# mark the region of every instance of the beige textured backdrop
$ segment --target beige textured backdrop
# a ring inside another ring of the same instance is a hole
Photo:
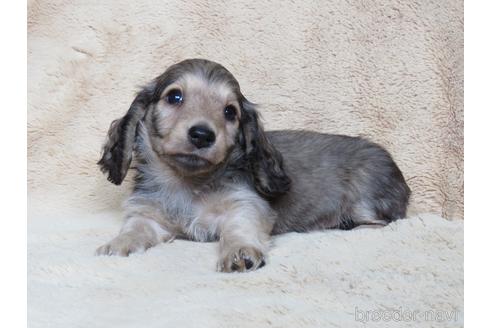
[[[251,100],[261,104],[266,127],[272,129],[311,129],[325,132],[367,136],[388,148],[401,168],[413,192],[412,212],[433,212],[448,218],[463,218],[463,9],[461,0],[424,0],[272,1],[250,2],[193,0],[189,1],[93,1],[32,1],[28,5],[28,186],[30,211],[65,211],[80,210],[91,213],[118,207],[129,190],[129,183],[119,188],[108,183],[95,165],[109,122],[126,111],[138,86],[159,74],[171,64],[189,57],[202,57],[217,61],[228,67],[241,83],[244,94]]]

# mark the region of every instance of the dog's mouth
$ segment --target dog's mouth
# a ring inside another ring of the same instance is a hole
[[[185,170],[190,171],[202,170],[207,168],[211,166],[212,164],[210,161],[202,157],[192,154],[173,154],[168,156],[171,160],[172,164],[174,164]]]

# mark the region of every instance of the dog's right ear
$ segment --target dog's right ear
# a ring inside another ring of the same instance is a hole
[[[148,107],[155,96],[155,88],[151,85],[142,89],[137,95],[125,116],[112,122],[109,129],[106,142],[103,147],[103,153],[101,158],[97,163],[100,167],[101,171],[108,174],[107,180],[119,186],[125,177],[131,162],[136,131],[139,121],[142,120]]]

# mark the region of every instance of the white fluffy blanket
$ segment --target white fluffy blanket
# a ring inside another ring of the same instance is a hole
[[[460,0],[237,1],[29,0],[28,5],[28,192],[29,209],[28,234],[28,290],[30,327],[260,327],[352,327],[366,322],[369,326],[461,326],[463,295],[463,172],[463,6]],[[108,183],[95,165],[109,122],[125,113],[138,86],[159,74],[171,64],[188,57],[203,57],[223,63],[237,77],[247,98],[261,104],[266,128],[304,128],[327,132],[366,136],[389,148],[413,191],[411,218],[378,230],[331,231],[275,237],[267,266],[255,273],[226,275],[215,272],[215,245],[177,241],[128,258],[92,257],[94,249],[116,233],[121,223],[120,204],[129,191],[129,182],[118,188]]]
[[[463,221],[448,221],[434,215],[423,215],[396,222],[382,229],[362,229],[350,231],[328,231],[305,234],[290,233],[275,238],[265,267],[255,272],[243,274],[215,273],[217,243],[199,243],[177,240],[169,244],[162,244],[142,254],[136,254],[126,258],[93,256],[94,248],[114,235],[122,222],[117,213],[103,213],[94,216],[75,215],[60,218],[40,217],[29,223],[29,304],[28,308],[30,327],[293,327],[355,327],[365,322],[368,326],[415,327],[460,327],[463,323]],[[377,314],[391,316],[391,320],[377,319]]]

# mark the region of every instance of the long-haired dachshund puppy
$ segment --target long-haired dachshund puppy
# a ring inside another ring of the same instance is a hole
[[[264,131],[255,105],[244,97],[237,80],[221,64],[201,59],[189,59],[173,65],[147,85],[138,93],[125,116],[112,122],[99,164],[112,183],[119,185],[125,177],[133,159],[136,171],[133,193],[125,203],[126,220],[118,236],[96,250],[96,254],[119,255],[126,256],[177,237],[200,241],[219,241],[218,270],[227,272],[254,270],[264,265],[270,235],[292,231],[301,232],[331,228],[350,229],[359,225],[383,225],[405,216],[410,192],[401,172],[386,149],[362,138],[302,131]]]

